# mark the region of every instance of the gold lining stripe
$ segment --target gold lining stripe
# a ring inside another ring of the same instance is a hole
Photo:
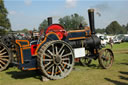
[[[74,40],[81,39],[85,39],[87,37],[76,37],[74,38],[69,38],[69,40]]]
[[[78,32],[85,32],[85,30],[70,30],[72,31],[68,31],[67,33]]]

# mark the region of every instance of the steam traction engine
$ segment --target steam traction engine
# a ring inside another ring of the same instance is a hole
[[[88,27],[84,27],[83,30],[75,30],[66,32],[62,26],[58,24],[52,24],[52,19],[50,18],[48,18],[49,26],[47,29],[43,38],[42,37],[35,41],[23,39],[16,39],[15,42],[15,47],[16,55],[18,66],[19,69],[24,70],[35,70],[39,69],[43,75],[50,79],[60,79],[66,77],[71,71],[73,67],[75,58],[79,58],[83,65],[88,64],[91,62],[90,59],[97,59],[99,60],[99,64],[104,68],[108,68],[111,67],[112,64],[114,59],[114,56],[111,50],[110,49],[106,49],[102,50],[101,49],[100,39],[95,35],[94,18],[94,11],[93,9],[89,9],[88,12],[89,16],[90,28]],[[0,71],[4,70],[9,64],[13,57],[11,57],[12,55],[12,48],[7,45],[6,44],[1,42],[0,45]],[[3,42],[7,41],[7,39],[6,38]]]

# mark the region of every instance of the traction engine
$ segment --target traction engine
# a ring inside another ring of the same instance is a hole
[[[114,56],[112,51],[110,50],[112,49],[101,49],[101,45],[100,40],[95,34],[94,17],[94,9],[89,9],[88,12],[90,25],[90,29],[89,27],[83,27],[83,30],[79,30],[65,31],[63,27],[64,26],[62,26],[58,24],[52,24],[52,18],[48,18],[48,23],[49,25],[47,29],[43,38],[42,37],[37,40],[20,39],[16,39],[12,41],[10,40],[9,39],[10,42],[7,41],[7,38],[0,42],[0,71],[1,71],[5,70],[12,60],[12,64],[14,62],[12,56],[15,55],[11,53],[13,53],[12,47],[11,46],[14,41],[16,57],[17,58],[16,62],[18,66],[19,69],[24,70],[40,70],[40,71],[44,77],[45,76],[50,79],[61,79],[67,76],[72,71],[74,64],[74,60],[77,59],[84,65],[88,65],[91,63],[92,59],[98,59],[100,66],[106,69],[107,68],[111,67],[114,60]],[[7,43],[2,43],[5,42]]]

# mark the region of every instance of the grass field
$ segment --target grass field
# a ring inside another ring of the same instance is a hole
[[[114,51],[115,59],[113,66],[109,69],[103,69],[99,68],[98,61],[93,61],[90,67],[85,67],[78,65],[80,64],[76,65],[75,64],[75,68],[68,77],[65,78],[60,80],[51,80],[47,82],[41,82],[39,74],[35,71],[29,71],[23,72],[19,70],[15,67],[12,67],[5,71],[1,72],[0,73],[0,85],[128,85],[128,43],[122,43],[120,44],[115,44],[112,49]]]

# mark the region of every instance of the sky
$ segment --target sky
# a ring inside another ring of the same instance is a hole
[[[48,17],[53,17],[53,23],[58,23],[58,19],[63,17],[67,15],[71,15],[72,14],[77,13],[85,18],[85,19],[88,24],[88,12],[87,12],[89,8],[94,8],[95,10],[95,27],[98,28],[104,28],[110,24],[111,22],[116,20],[117,21],[122,25],[124,24],[125,26],[128,22],[128,0],[4,0],[5,7],[7,8],[8,12],[9,12],[8,17],[10,19],[11,25],[12,30],[20,30],[26,28],[30,30],[31,30],[34,28],[38,29],[39,26],[42,21]],[[100,17],[98,14],[99,12],[101,15]]]

